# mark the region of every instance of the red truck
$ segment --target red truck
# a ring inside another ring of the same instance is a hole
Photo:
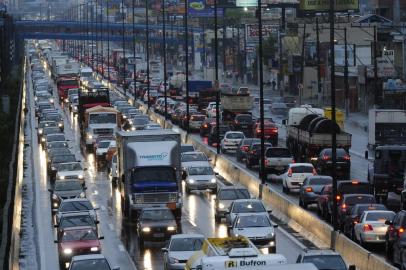
[[[68,90],[71,89],[79,88],[79,79],[75,76],[76,77],[70,76],[59,77],[57,80],[57,86],[58,94],[60,102],[62,102],[67,101],[68,95]]]

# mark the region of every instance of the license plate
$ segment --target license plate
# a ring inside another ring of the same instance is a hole
[[[285,168],[282,166],[277,166],[276,169],[279,170],[283,170]]]
[[[167,208],[168,208],[172,210],[175,210],[176,208],[176,203],[168,203],[166,204]]]
[[[164,233],[155,233],[154,232],[153,237],[158,238],[160,238],[164,237]]]

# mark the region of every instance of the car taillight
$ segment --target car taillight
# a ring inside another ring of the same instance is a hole
[[[257,133],[261,133],[261,129],[257,129],[256,133],[257,131]]]
[[[288,169],[287,175],[289,176],[287,177],[292,177],[292,169],[290,169],[292,168]]]
[[[203,125],[204,128],[208,128],[208,125],[206,124]]]
[[[342,211],[346,211],[347,210],[347,206],[344,202],[344,204],[342,204],[340,208],[341,208]]]
[[[271,134],[272,133],[278,133],[278,128],[274,128],[276,127],[270,129]]]
[[[268,165],[269,162],[266,158],[265,161],[265,165]]]
[[[238,125],[239,123],[239,121],[237,120],[235,120],[235,124]]]
[[[336,198],[337,201],[340,201],[341,200],[341,196],[339,195],[337,195]]]
[[[317,172],[315,168],[313,168],[313,175],[317,175]]]
[[[398,229],[398,234],[399,236],[403,234],[405,231],[405,229],[401,227],[401,228]]]
[[[225,144],[227,141],[228,143],[227,139],[224,139]]]
[[[350,156],[349,155],[345,155],[344,157],[344,161],[345,160],[349,161],[350,160]]]
[[[331,158],[329,156],[325,155],[323,155],[322,159],[325,161],[329,160]]]
[[[247,152],[249,148],[247,147],[249,146],[244,145],[246,146],[242,146],[241,149],[242,151]]]
[[[363,230],[364,232],[367,231],[373,231],[373,229],[372,225],[368,224],[366,224],[363,226]]]
[[[313,191],[312,187],[308,187],[304,190],[307,192],[313,192]]]
[[[295,163],[295,161],[296,160],[292,159],[292,163]]]

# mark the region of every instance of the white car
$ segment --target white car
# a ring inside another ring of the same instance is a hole
[[[193,254],[197,251],[201,250],[205,237],[200,234],[175,234],[177,235],[172,235],[169,241],[168,247],[162,249],[164,253],[164,270],[176,270],[185,269],[186,263]]]
[[[306,178],[306,177],[314,175],[318,175],[314,167],[311,163],[290,163],[287,170],[283,175],[283,179],[282,182],[283,188],[283,192],[288,193],[292,190],[296,190],[299,191],[301,186]]]
[[[355,239],[361,243],[361,245],[368,243],[385,243],[385,236],[387,231],[388,225],[385,224],[386,220],[393,220],[395,214],[393,211],[381,210],[370,210],[366,211],[362,214],[358,223],[354,225],[354,234]]]
[[[186,169],[186,177],[185,181],[186,185],[186,193],[189,194],[191,190],[205,190],[209,189],[216,193],[217,187],[217,179],[215,174],[210,164],[206,164],[201,166],[191,166]]]
[[[206,109],[206,113],[208,118],[215,118],[216,116],[216,102],[210,102],[207,107]],[[219,102],[219,112],[220,110],[221,102],[220,104]]]
[[[109,148],[112,147],[116,147],[116,141],[112,140],[101,140],[97,145],[96,154],[96,158],[98,157],[105,156],[103,155],[107,154]]]
[[[236,151],[241,140],[245,138],[245,136],[243,132],[237,131],[229,131],[225,133],[224,137],[221,141],[221,145],[220,145],[222,154],[223,153],[225,153],[228,151]]]
[[[230,206],[229,211],[226,215],[226,219],[228,224],[233,224],[236,217],[241,214],[253,214],[253,213],[257,214],[261,213],[265,214],[269,214],[271,212],[266,209],[266,208],[261,200],[255,199],[240,199],[233,201]]]
[[[162,130],[162,127],[158,124],[154,123],[150,123],[146,125],[144,129],[145,130]]]
[[[85,180],[84,179],[84,171],[88,169],[87,168],[83,168],[80,162],[66,162],[68,163],[63,163],[59,164],[57,169],[56,178],[57,180],[74,179],[78,179],[84,184]]]
[[[276,253],[276,244],[274,227],[278,225],[274,225],[271,221],[268,214],[260,213],[262,214],[239,214],[236,218],[232,225],[230,232],[230,236],[236,237],[240,236],[244,236],[251,240],[259,249],[268,248],[269,253]]]
[[[114,270],[118,270],[121,268],[119,267],[113,267],[103,254],[92,254],[88,255],[84,255],[74,256],[71,260],[70,264],[69,265],[69,270],[93,269]]]
[[[205,154],[205,153],[199,151],[196,151],[192,152],[185,152],[181,154],[181,159],[182,175],[184,180],[186,176],[186,171],[188,167],[193,166],[200,166],[205,165],[210,166],[209,160]]]

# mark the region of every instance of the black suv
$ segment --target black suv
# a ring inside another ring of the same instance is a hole
[[[406,227],[406,210],[401,210],[394,216],[393,220],[389,220],[384,224],[388,225],[387,231],[385,237],[385,248],[387,259],[392,261],[395,265],[399,265],[406,262],[404,259],[402,261],[402,254],[406,245],[406,237],[405,233]]]
[[[253,143],[259,143],[260,141],[260,139],[254,138],[246,138],[241,140],[236,151],[236,158],[238,162],[244,161],[242,160],[245,159],[250,148]]]
[[[254,166],[256,166],[260,165],[261,149],[261,144],[259,143],[254,143],[253,145],[252,143],[246,155],[246,167],[250,169]],[[265,143],[265,152],[267,148],[272,147],[272,144],[270,143]]]
[[[219,141],[217,141],[217,131],[216,126],[212,126],[208,135],[208,137],[207,141],[209,146],[213,146],[214,143],[220,143],[222,139],[223,139],[226,132],[231,131],[230,127],[225,125],[220,125],[219,128]]]
[[[254,121],[251,115],[249,114],[238,114],[240,115],[236,115],[232,125],[233,130],[238,131],[242,131],[247,136],[251,136],[252,134],[252,130]]]
[[[344,148],[338,148],[337,151],[336,177],[339,179],[350,179],[350,169],[351,167],[350,156]],[[315,167],[318,173],[318,174],[331,176],[332,160],[332,148],[326,148],[321,151],[315,163]]]

